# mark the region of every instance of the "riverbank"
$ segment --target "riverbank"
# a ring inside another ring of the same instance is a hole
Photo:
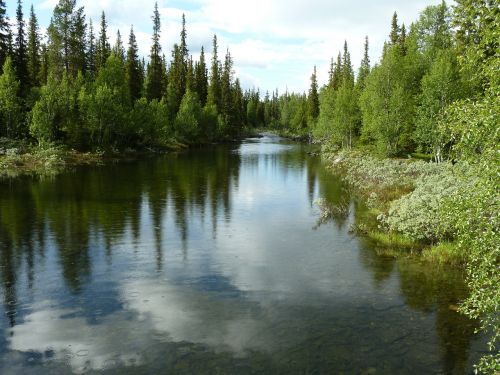
[[[458,175],[465,172],[450,163],[431,163],[415,159],[395,159],[381,158],[358,151],[339,151],[323,146],[322,156],[330,170],[345,180],[348,184],[361,207],[352,230],[375,243],[381,254],[397,257],[420,256],[422,260],[440,264],[450,264],[461,267],[466,263],[466,257],[455,244],[455,238],[451,222],[446,220],[443,214],[446,203],[446,198],[458,189]]]
[[[68,148],[62,145],[50,145],[44,146],[32,145],[26,142],[11,140],[4,138],[0,140],[0,177],[16,177],[24,175],[31,175],[40,176],[55,175],[69,169],[82,165],[101,165],[107,163],[134,159],[150,155],[154,155],[168,152],[185,150],[188,146],[178,143],[173,144],[157,149],[143,149],[139,150],[130,148],[120,151],[114,150],[83,152]]]

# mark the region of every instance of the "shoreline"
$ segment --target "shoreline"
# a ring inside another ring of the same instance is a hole
[[[421,187],[433,179],[444,179],[451,173],[449,164],[442,164],[430,163],[415,159],[397,159],[379,158],[356,150],[352,151],[332,151],[323,146],[320,156],[326,164],[326,168],[346,182],[352,191],[354,199],[361,205],[360,213],[351,230],[365,240],[376,244],[379,255],[388,256],[396,258],[417,257],[423,261],[438,265],[449,265],[464,269],[467,255],[459,253],[453,236],[448,237],[439,233],[440,228],[432,228],[437,233],[428,233],[428,239],[418,232],[409,234],[395,229],[399,223],[393,217],[400,214],[397,210],[402,211],[400,202],[406,202],[415,196],[419,198]],[[401,221],[407,220],[406,226],[410,225],[413,215],[418,219],[425,215],[429,220],[439,221],[439,207],[421,205],[414,208],[413,213],[397,219]],[[415,220],[416,226],[425,224]],[[427,224],[432,227],[434,221]],[[400,224],[400,228],[407,228]],[[422,230],[426,228],[417,228]]]

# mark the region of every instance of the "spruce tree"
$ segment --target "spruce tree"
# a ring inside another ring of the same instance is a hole
[[[191,56],[188,61],[186,77],[186,91],[189,90],[194,93],[197,93],[196,86],[196,82],[194,66],[193,60],[192,56]]]
[[[29,76],[27,62],[28,64],[27,53],[27,47],[25,31],[25,24],[23,16],[22,1],[18,0],[16,13],[17,31],[15,39],[14,52],[13,60],[18,79],[20,83],[20,90],[19,92],[22,97],[26,97],[29,86]]]
[[[360,91],[365,87],[365,81],[370,72],[369,46],[368,36],[365,37],[364,49],[364,53],[362,61],[361,61],[357,79],[357,85]]]
[[[109,43],[107,33],[107,23],[104,11],[103,11],[101,16],[100,31],[97,43],[96,52],[96,65],[97,71],[102,68],[105,64],[111,52],[110,44]]]
[[[37,17],[36,16],[33,5],[32,4],[30,11],[30,18],[28,30],[27,61],[27,65],[29,77],[30,85],[33,86],[38,86],[39,84],[41,63],[40,52],[40,37]]]
[[[131,99],[134,102],[140,98],[141,96],[143,84],[143,70],[138,55],[138,47],[135,35],[132,26],[129,37],[127,55],[126,68],[127,74],[127,78]]]
[[[204,107],[207,101],[208,89],[208,75],[205,58],[204,47],[201,48],[200,60],[196,63],[195,67],[195,71],[196,91],[201,103]]]
[[[238,78],[235,80],[232,99],[233,101],[232,105],[233,115],[233,119],[234,123],[232,125],[236,127],[236,131],[243,127],[245,118],[244,105],[243,93],[241,87],[240,81]]]
[[[336,62],[334,65],[333,73],[331,79],[331,87],[334,91],[338,89],[341,83],[343,66],[342,68],[342,56],[340,52],[339,53]]]
[[[87,57],[87,71],[91,77],[94,77],[96,73],[96,41],[92,19],[89,19],[89,30],[87,44],[87,49],[86,53]]]
[[[161,25],[157,2],[156,1],[152,18],[153,20],[153,35],[152,40],[153,42],[151,47],[150,60],[148,67],[146,86],[146,95],[148,100],[161,99],[163,91],[163,76],[162,72],[164,64],[162,63],[160,39]],[[182,98],[182,95],[179,102],[179,105]]]
[[[70,65],[71,43],[72,23],[76,0],[59,0],[59,1],[54,10],[50,25],[47,30],[49,42],[48,47],[50,69],[55,72],[58,76],[62,76],[63,71],[68,72]]]
[[[391,45],[395,45],[398,43],[400,34],[400,29],[398,25],[398,19],[397,14],[395,11],[392,18],[391,29],[391,31],[389,36],[390,38],[390,43]]]
[[[179,108],[182,100],[184,96],[183,91],[183,86],[184,64],[181,49],[178,44],[175,44],[172,53],[172,60],[169,72],[167,93],[168,99],[167,99],[169,107],[170,113],[174,118]]]
[[[72,77],[76,77],[79,72],[85,72],[87,69],[87,29],[86,18],[84,12],[84,8],[80,7],[74,12],[72,25],[70,45],[71,49],[70,56],[70,73]]]
[[[344,52],[342,64],[342,82],[344,83],[352,86],[354,82],[354,77],[353,70],[351,62],[350,54],[348,50],[347,40],[346,42],[345,40],[344,47]]]
[[[113,53],[121,59],[122,63],[126,62],[125,61],[125,51],[122,40],[120,30],[117,31],[117,36],[115,44],[113,48]]]
[[[399,37],[398,42],[399,47],[402,54],[402,55],[406,55],[407,50],[406,39],[407,37],[406,32],[406,28],[404,24],[402,24],[400,33]]]
[[[6,11],[6,5],[4,0],[0,0],[0,70],[1,70],[8,55],[9,45],[9,37],[10,29],[9,22]]]
[[[214,35],[213,42],[213,49],[211,69],[210,79],[210,83],[208,91],[208,98],[207,100],[210,105],[215,105],[218,111],[220,110],[221,104],[221,94],[220,71],[220,64],[218,58],[218,50],[217,37],[218,36]]]
[[[309,94],[307,100],[307,112],[308,120],[311,125],[315,123],[319,115],[319,101],[318,86],[317,79],[316,66],[315,65],[313,73],[311,77],[311,85],[309,90]]]
[[[40,61],[41,61],[39,77],[39,81],[42,86],[47,83],[49,72],[49,54],[48,49],[46,44],[42,44],[40,47]]]
[[[229,50],[227,50],[225,58],[224,63],[221,79],[221,105],[220,112],[224,117],[227,125],[231,125],[232,106],[233,102],[232,97],[232,92],[233,66],[233,62]]]
[[[180,85],[181,92],[183,97],[186,90],[187,79],[188,69],[189,55],[189,51],[187,47],[187,38],[186,23],[185,16],[183,13],[182,18],[182,28],[180,36],[181,36],[181,40],[179,48],[181,57],[182,65],[182,73],[180,77],[181,80]]]

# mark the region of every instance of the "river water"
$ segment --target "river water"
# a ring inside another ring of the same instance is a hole
[[[399,260],[379,255],[375,246],[349,232],[361,209],[341,182],[326,171],[318,157],[310,156],[308,147],[268,135],[237,144],[217,146],[145,160],[97,167],[82,167],[55,177],[0,180],[0,374],[65,374],[69,373],[136,374],[470,374],[484,342],[473,334],[476,324],[454,311],[454,306],[466,296],[462,272],[424,265],[415,260]],[[348,212],[323,221],[317,202],[320,197],[331,205],[349,205]]]

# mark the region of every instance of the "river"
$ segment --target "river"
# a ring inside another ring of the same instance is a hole
[[[98,167],[81,167],[54,177],[37,178],[27,177],[0,180],[0,374],[5,374],[229,374],[470,374],[485,341],[473,335],[477,324],[456,313],[454,306],[466,296],[462,272],[426,265],[415,259],[396,259],[378,254],[376,246],[350,232],[362,207],[350,197],[348,188],[325,169],[318,157],[309,155],[309,147],[269,135],[235,144],[214,146],[177,154]],[[349,211],[324,221],[317,203],[320,198],[332,205],[348,205]]]

